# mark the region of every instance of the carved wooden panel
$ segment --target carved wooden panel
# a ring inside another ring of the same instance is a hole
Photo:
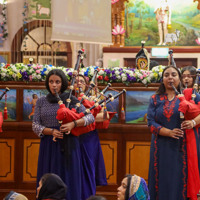
[[[147,181],[148,179],[149,158],[150,156],[150,142],[133,142],[129,141],[127,142],[126,143],[126,173],[129,174],[134,174],[138,175],[142,177]]]
[[[24,149],[23,166],[23,181],[36,181],[37,173],[37,167],[39,151],[40,139],[25,139],[24,142]]]
[[[106,173],[108,184],[117,184],[117,141],[103,140],[104,141],[100,141],[104,158],[105,165],[106,169]]]
[[[13,139],[0,139],[0,180],[1,182],[6,181],[14,181],[14,164],[15,158],[14,160],[15,144],[15,140]]]

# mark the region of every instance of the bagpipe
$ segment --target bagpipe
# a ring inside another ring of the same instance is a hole
[[[4,116],[3,117],[2,112],[0,112],[0,132],[3,132],[2,129],[3,120],[6,120],[8,118],[7,107],[7,93],[10,89],[7,87],[6,86],[5,91],[3,91],[0,97],[0,101],[1,101],[5,94],[5,101],[4,112]]]
[[[198,164],[198,160],[197,147],[195,133],[194,129],[198,132],[198,127],[199,129],[200,125],[195,126],[196,125],[195,123],[193,129],[186,129],[184,130],[184,134],[186,139],[187,157],[188,174],[187,185],[187,195],[190,199],[197,200],[197,194],[199,193],[200,185],[199,169]],[[199,72],[197,70],[196,74],[196,78],[194,83],[193,88],[186,88],[182,90],[181,90],[180,94],[172,84],[172,86],[180,101],[179,107],[180,115],[181,122],[185,120],[194,120],[200,113],[200,102],[196,103],[195,102],[196,95],[198,92],[198,90]],[[170,56],[171,60],[171,64],[176,67],[175,62],[173,58],[173,50]],[[182,150],[183,147],[183,140],[181,137],[180,146]]]
[[[93,100],[89,100],[90,92],[91,90],[96,88],[95,80],[97,76],[99,70],[95,70],[94,75],[90,83],[88,90],[84,93],[81,90],[81,94],[79,98],[78,97],[79,102],[76,104],[74,108],[70,109],[69,110],[69,106],[71,101],[72,92],[74,89],[75,80],[78,73],[79,68],[80,64],[80,58],[83,51],[79,51],[78,53],[79,53],[72,78],[70,87],[69,96],[67,100],[66,101],[66,106],[60,98],[58,93],[55,91],[59,106],[59,108],[57,111],[57,115],[56,117],[60,125],[64,124],[80,119],[85,116],[91,113],[95,118],[97,115],[102,109],[103,108],[106,113],[105,105],[113,101],[121,95],[127,91],[125,89],[113,96],[112,94],[108,94],[108,96],[103,95],[111,85],[112,84],[108,84],[104,90],[94,99]],[[71,131],[72,134],[76,136],[89,132],[98,128],[97,124],[102,127],[105,124],[99,124],[94,122],[94,123],[91,124],[87,126],[81,127],[74,127]],[[114,116],[115,112],[108,112],[109,116],[109,118],[104,121],[108,120],[106,125],[103,127],[107,129],[111,118]],[[79,108],[82,104],[86,107],[86,111],[80,113],[78,112]]]

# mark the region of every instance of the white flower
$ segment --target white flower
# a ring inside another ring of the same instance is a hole
[[[6,77],[6,73],[1,73],[2,78],[3,77]]]
[[[121,73],[119,71],[115,71],[115,74],[118,75]]]
[[[127,77],[122,77],[122,81],[125,82],[127,79]]]
[[[122,73],[121,76],[122,77],[127,77],[126,74]]]
[[[91,68],[90,71],[90,75],[92,75],[93,77],[94,73],[94,68]]]
[[[103,75],[104,73],[103,69],[102,71],[101,69],[98,73],[99,75]]]
[[[116,76],[117,79],[121,79],[121,76],[117,75],[119,76]]]
[[[145,78],[144,80],[143,78],[142,83],[146,85],[147,84],[147,80]]]
[[[41,79],[41,75],[36,75],[37,77],[37,79]]]
[[[82,71],[80,71],[79,74],[84,76],[84,72]]]

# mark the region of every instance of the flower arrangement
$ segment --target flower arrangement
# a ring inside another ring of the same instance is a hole
[[[7,23],[7,0],[3,0],[2,4],[3,2],[1,14],[3,18],[3,22],[0,24],[1,30],[2,28],[2,32],[1,36],[2,40],[6,40],[8,36],[8,31],[6,27]]]
[[[81,68],[79,72],[81,74],[88,77],[90,80],[93,76],[96,69],[98,69],[97,81],[100,83],[107,84],[108,82],[113,83],[123,83],[127,85],[138,82],[147,85],[153,82],[159,82],[161,77],[162,72],[165,66],[157,66],[152,69],[152,71],[140,70],[132,68],[122,67],[99,68],[95,66],[88,66],[90,67]],[[7,64],[1,63],[0,68],[0,81],[21,81],[30,82],[32,81],[36,82],[45,81],[46,76],[50,70],[57,68],[63,70],[69,81],[71,80],[74,69],[73,68],[57,67],[51,65],[47,65],[31,64],[26,65],[22,63],[11,64]]]

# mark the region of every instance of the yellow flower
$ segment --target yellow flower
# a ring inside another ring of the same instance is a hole
[[[158,76],[158,74],[156,73],[154,73],[154,77],[157,78]]]
[[[13,71],[9,70],[8,74],[9,72],[9,75],[13,76],[11,75],[13,75]]]
[[[23,76],[18,72],[16,76],[19,78],[21,78]]]

